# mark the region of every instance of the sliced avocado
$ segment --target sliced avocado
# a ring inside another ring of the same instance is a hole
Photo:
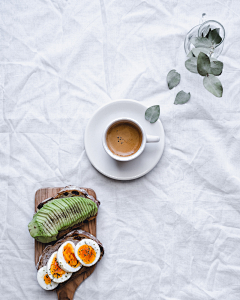
[[[68,204],[68,211],[71,221],[71,226],[73,226],[72,224],[74,223],[77,218],[75,217],[81,214],[80,213],[76,211],[76,208],[78,204],[74,199],[70,198],[65,198],[63,199],[66,204],[67,206]]]
[[[61,210],[62,217],[63,215],[62,226],[70,225],[68,224],[72,223],[70,221],[69,215],[67,209],[68,206],[60,200],[62,200],[61,198],[59,199],[55,199],[60,201],[56,201],[54,204]],[[65,220],[65,224],[64,222]]]
[[[32,220],[28,226],[30,234],[33,237],[37,240],[43,243],[48,243],[52,241],[57,240],[57,236],[59,231],[73,226],[96,214],[98,210],[97,206],[95,202],[89,199],[80,197],[70,197],[57,199],[52,200],[47,203],[34,215]]]
[[[38,219],[37,217],[35,220],[36,223],[37,221],[39,225],[40,223],[50,235],[54,232],[56,232],[56,226],[53,218],[50,213],[46,214],[47,213],[43,211],[41,212],[39,211]]]
[[[77,203],[75,203],[75,199],[68,198],[64,198],[62,199],[65,204],[67,205],[69,213],[70,213],[70,217],[73,221],[74,217],[74,213],[72,207],[72,206],[76,205],[77,207]]]
[[[50,218],[51,218],[52,221],[53,219],[53,223],[55,223],[57,230],[63,226],[62,221],[63,219],[61,218],[61,214],[57,207],[55,203],[51,206],[49,206],[48,210]],[[58,214],[60,213],[60,215]]]

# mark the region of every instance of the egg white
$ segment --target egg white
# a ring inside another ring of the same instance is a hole
[[[81,263],[80,266],[75,268],[70,266],[66,261],[63,255],[63,251],[66,244],[70,244],[72,245],[74,250],[75,250],[75,244],[73,242],[68,241],[64,243],[63,243],[58,250],[57,255],[57,260],[60,267],[62,269],[67,272],[76,272],[82,267]]]
[[[75,247],[75,255],[77,259],[78,259],[83,266],[89,267],[95,264],[96,264],[100,257],[100,248],[98,244],[94,241],[90,239],[82,239]],[[89,264],[87,264],[81,260],[81,259],[78,255],[78,251],[81,246],[83,245],[85,244],[92,247],[95,251],[96,252],[96,256],[93,262]]]
[[[48,275],[47,270],[47,266],[43,266],[45,267],[40,268],[37,273],[37,280],[40,286],[45,290],[51,290],[55,289],[58,285],[58,283],[57,283],[53,281],[52,280],[50,284],[46,284],[44,280],[44,277],[47,273]]]
[[[72,273],[67,272],[60,277],[58,278],[53,277],[53,275],[52,275],[50,270],[52,262],[54,258],[55,254],[57,254],[57,251],[53,253],[49,259],[47,265],[47,270],[48,274],[52,281],[56,282],[57,283],[61,283],[67,281],[72,275]]]

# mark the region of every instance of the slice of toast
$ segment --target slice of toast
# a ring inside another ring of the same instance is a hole
[[[71,278],[67,281],[60,284],[57,288],[58,299],[72,299],[75,291],[79,284],[91,274],[94,270],[97,264],[102,258],[104,254],[104,250],[103,246],[99,240],[91,234],[85,231],[79,229],[72,231],[65,236],[61,239],[57,241],[54,245],[49,245],[44,249],[42,254],[39,258],[37,265],[38,270],[44,266],[46,266],[49,259],[52,254],[59,249],[59,248],[64,242],[69,241],[73,242],[75,245],[81,240],[85,238],[94,240],[99,245],[101,253],[98,262],[94,265],[90,267],[86,267],[82,266],[80,270],[72,274]],[[78,276],[81,275],[83,276]]]
[[[69,185],[64,188],[58,192],[55,196],[48,198],[42,201],[37,207],[37,211],[41,209],[45,204],[52,200],[61,198],[74,197],[78,196],[79,197],[87,198],[91,200],[96,203],[97,207],[99,207],[100,203],[97,199],[88,193],[86,189],[71,185]],[[81,228],[81,224],[85,223],[92,220],[96,218],[97,214],[97,212],[95,215],[88,218],[83,222],[81,222],[69,228],[64,230],[60,230],[57,236],[57,240],[61,238],[65,235],[72,231],[72,230]]]

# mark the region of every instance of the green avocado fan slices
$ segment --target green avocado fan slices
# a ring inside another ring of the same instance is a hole
[[[33,217],[32,221],[28,224],[28,228],[31,236],[40,242],[44,243],[48,243],[57,240],[57,236],[60,231],[67,229],[97,214],[98,208],[95,202],[87,198],[79,197],[70,197],[68,198],[62,198],[54,199],[46,203]]]

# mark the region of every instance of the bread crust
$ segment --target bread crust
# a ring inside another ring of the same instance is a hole
[[[98,200],[93,196],[88,193],[86,188],[76,187],[78,186],[69,185],[64,188],[57,193],[56,196],[48,198],[44,200],[37,206],[37,210],[41,209],[44,205],[52,200],[62,198],[72,197],[77,196],[90,199],[90,200],[94,201],[97,205],[99,208],[100,202],[99,200]]]

